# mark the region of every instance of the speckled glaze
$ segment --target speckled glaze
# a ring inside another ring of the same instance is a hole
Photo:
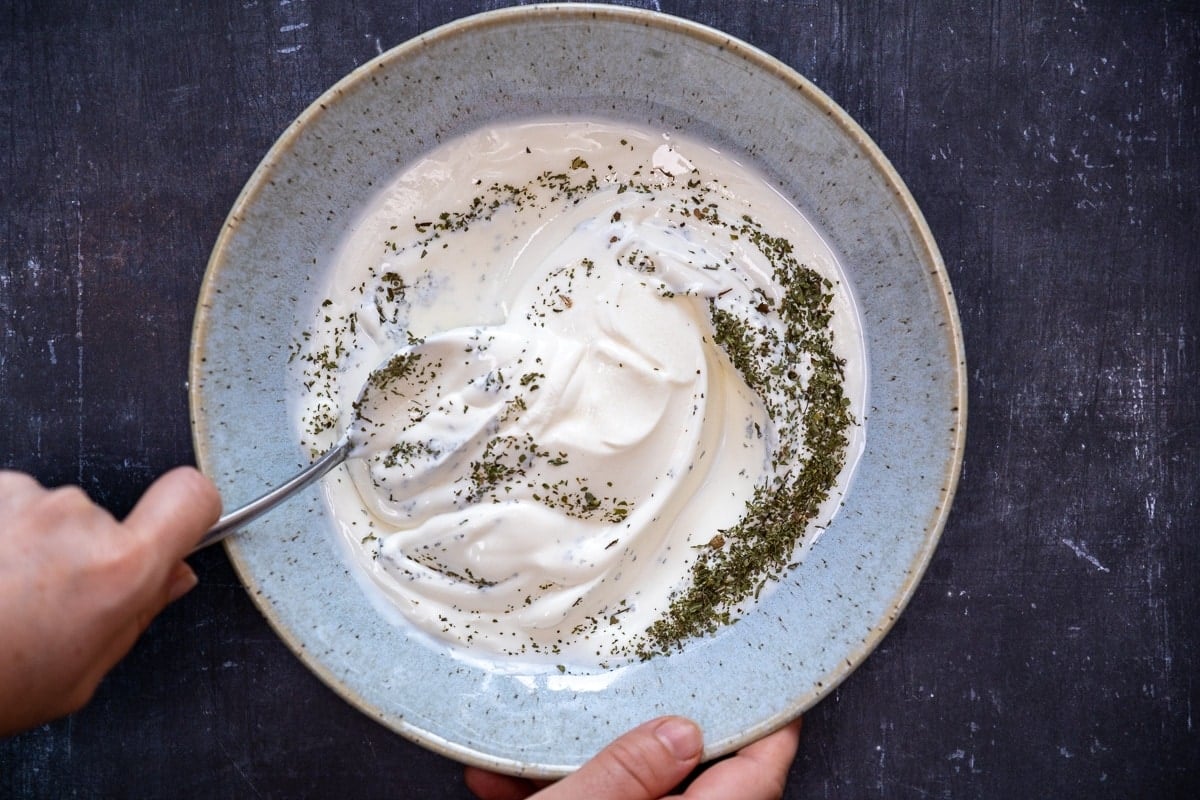
[[[860,305],[869,355],[867,444],[842,511],[797,569],[738,623],[669,657],[590,675],[499,671],[463,661],[387,622],[372,608],[337,553],[319,489],[310,490],[227,541],[228,551],[249,592],[277,632],[315,673],[357,707],[404,735],[458,760],[510,773],[555,777],[573,769],[622,731],[661,713],[687,714],[704,726],[708,758],[727,753],[793,719],[841,682],[877,645],[908,601],[940,536],[960,470],[966,418],[965,368],[958,318],[944,266],[924,219],[895,171],[858,125],[802,76],[765,54],[720,32],[664,15],[609,6],[551,5],[514,8],[467,18],[397,47],[351,73],[306,110],[275,144],[240,195],[215,246],[198,304],[192,345],[191,406],[197,458],[232,507],[287,476],[307,461],[287,415],[294,388],[286,362],[296,325],[317,303],[322,271],[358,210],[404,165],[439,143],[490,121],[552,114],[601,116],[699,136],[758,165],[814,222],[841,256]]]

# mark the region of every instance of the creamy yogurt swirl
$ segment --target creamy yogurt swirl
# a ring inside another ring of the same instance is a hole
[[[735,547],[724,542],[768,498],[786,494],[815,452],[802,435],[817,363],[802,338],[779,260],[802,250],[808,277],[823,275],[829,312],[805,336],[828,336],[816,353],[861,395],[861,352],[848,293],[839,289],[836,260],[807,221],[754,174],[698,143],[599,122],[547,121],[487,129],[445,146],[403,174],[367,213],[342,248],[316,322],[296,346],[307,388],[298,419],[314,451],[331,444],[368,370],[423,337],[438,336],[438,359],[412,365],[408,379],[431,382],[418,403],[400,393],[389,425],[328,486],[328,498],[353,560],[385,606],[432,635],[491,655],[597,665],[662,649],[661,634],[647,646],[647,631],[663,630],[699,567]],[[786,546],[786,561],[797,556],[810,517],[829,514],[838,494],[831,478]],[[833,478],[848,476],[844,438]],[[747,598],[729,597],[715,617],[727,616]],[[757,587],[781,567],[775,563],[751,581]],[[826,345],[842,344],[835,360]]]

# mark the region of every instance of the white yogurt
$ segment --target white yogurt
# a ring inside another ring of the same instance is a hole
[[[646,651],[643,635],[687,589],[696,561],[742,521],[757,492],[785,484],[809,455],[798,432],[806,401],[788,387],[803,387],[814,369],[807,353],[784,343],[787,294],[772,256],[785,239],[795,259],[829,279],[833,296],[830,329],[854,418],[862,420],[863,354],[853,304],[834,255],[808,221],[756,174],[698,141],[594,121],[550,120],[488,128],[445,145],[408,169],[378,197],[348,236],[330,272],[327,297],[296,344],[304,395],[296,416],[306,442],[316,453],[332,445],[351,417],[350,407],[371,369],[420,338],[435,336],[441,357],[420,364],[423,389],[397,399],[393,419],[355,460],[326,480],[327,498],[357,571],[381,604],[436,637],[490,657],[602,666]],[[789,363],[757,393],[717,341],[714,319],[731,314],[771,364]],[[840,484],[819,500],[810,533],[829,520],[861,445],[861,425],[852,427]],[[812,537],[797,537],[794,558]]]

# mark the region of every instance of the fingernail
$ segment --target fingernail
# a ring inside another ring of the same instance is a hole
[[[198,578],[194,571],[185,564],[178,568],[172,578],[169,589],[168,596],[168,602],[174,602],[186,594],[198,584]]]
[[[702,734],[697,726],[689,720],[678,718],[667,718],[653,731],[657,737],[667,748],[675,758],[681,761],[691,760],[699,754],[703,746]]]

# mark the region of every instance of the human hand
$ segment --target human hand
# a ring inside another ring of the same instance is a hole
[[[213,484],[194,469],[183,467],[167,473],[152,484],[123,523],[89,500],[79,487],[43,488],[30,475],[0,470],[0,643],[0,737],[77,710],[90,699],[103,676],[125,655],[158,612],[196,585],[196,576],[183,559],[220,514],[220,498]]]
[[[536,782],[468,767],[465,774],[467,786],[482,800],[569,800],[577,797],[592,800],[659,800],[666,797],[700,762],[703,736],[696,724],[679,717],[665,717],[645,723],[615,740],[576,772],[555,783]],[[800,719],[744,748],[732,757],[715,763],[694,780],[683,795],[670,795],[685,800],[776,800],[782,796],[789,768],[798,749]]]

